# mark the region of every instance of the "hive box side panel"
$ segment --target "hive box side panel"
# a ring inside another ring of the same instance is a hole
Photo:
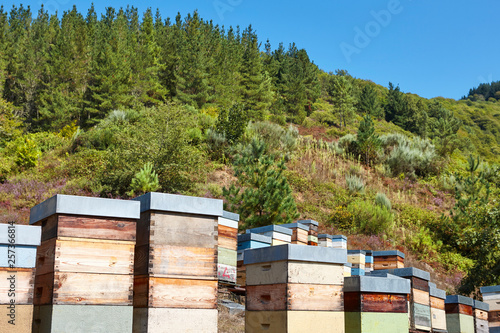
[[[344,312],[326,311],[287,311],[287,324],[289,333],[319,332],[345,333],[345,323]]]
[[[278,261],[274,262],[260,264],[246,265],[246,286],[259,285],[283,284],[288,282],[288,263],[285,261]]]
[[[53,304],[78,305],[132,305],[133,276],[129,275],[116,275],[100,274],[78,273],[55,273],[54,279]]]
[[[493,300],[486,300],[485,303],[489,304],[489,310],[492,311],[500,311],[500,299],[497,299]]]
[[[151,226],[150,243],[157,245],[166,245],[186,247],[211,248],[215,248],[218,243],[217,237],[218,235],[218,225],[216,217],[212,217],[177,213],[155,212],[151,222]]]
[[[246,286],[246,307],[248,311],[283,311],[287,309],[287,284],[271,284],[273,285],[268,285]]]
[[[145,211],[140,214],[140,218],[136,223],[136,243],[137,247],[149,244],[150,236],[150,223],[155,213],[150,211]]]
[[[34,288],[34,294],[33,305],[43,305],[52,304],[53,299],[54,277],[54,272],[50,272],[42,275],[36,275],[35,279]]]
[[[149,274],[156,276],[197,276],[215,279],[217,274],[216,267],[216,250],[212,248],[186,247],[179,246],[159,245],[155,244],[151,246],[149,258]],[[234,252],[234,266],[236,266],[236,252]],[[142,266],[139,262],[138,267]]]
[[[287,311],[245,311],[245,333],[267,333],[271,332],[276,333],[287,333]]]
[[[288,283],[311,284],[343,285],[344,277],[344,266],[336,264],[315,263],[301,262],[288,262]]]
[[[217,262],[221,264],[232,266],[236,266],[237,264],[237,253],[235,250],[219,247],[218,250],[218,255]]]
[[[32,327],[33,305],[22,305],[16,304],[14,312],[11,312],[7,305],[3,304],[0,307],[0,332],[11,333],[32,333]]]
[[[475,331],[474,323],[474,319],[472,316],[460,314],[460,326],[461,332],[466,333],[474,333]]]
[[[68,215],[58,215],[57,218],[58,222],[57,231],[57,237],[67,237],[91,239],[100,239],[120,241],[136,241],[136,220],[132,219],[119,219],[100,217],[95,217]]]
[[[439,309],[441,310],[445,310],[445,300],[440,298],[430,296],[430,302],[431,308]]]
[[[418,289],[412,288],[413,303],[414,302],[420,304],[429,306],[430,305],[430,301],[429,292],[423,291]]]
[[[367,312],[365,313],[360,313],[360,333],[369,332],[385,333],[392,332],[408,332],[408,318],[407,314],[403,313],[385,313]],[[348,327],[347,322],[346,322],[346,327]],[[347,316],[346,317],[346,321],[347,321]]]
[[[218,313],[216,309],[180,309],[158,308],[150,308],[148,309],[134,309],[134,314],[133,333],[165,333],[169,332],[182,333],[217,333],[217,327]]]
[[[38,249],[37,253],[36,266],[36,275],[43,275],[54,271],[55,267],[55,256],[56,238],[52,238],[44,241],[42,241],[41,245]]]
[[[472,331],[465,331],[463,327],[461,327],[461,315],[458,313],[446,313],[446,319],[447,329],[449,333],[472,333],[474,332],[473,323],[472,326]]]
[[[25,268],[34,268],[36,264],[36,254],[37,250],[36,246],[31,246],[17,245],[13,248],[6,244],[0,244],[0,267]],[[12,260],[12,255],[14,255],[14,260]],[[9,260],[9,256],[11,257]]]
[[[415,328],[427,331],[431,329],[432,324],[431,323],[431,315],[430,306],[428,305],[424,305],[416,303],[412,303],[411,305],[411,309],[412,317],[414,322]]]
[[[219,248],[223,248],[234,251],[236,252],[237,248],[237,241],[235,238],[221,237],[219,234],[218,239],[218,246]]]
[[[480,309],[474,309],[474,317],[481,320],[488,320],[488,312]]]
[[[362,293],[360,301],[360,308],[361,312],[396,313],[404,313],[406,316],[408,312],[408,304],[406,295],[387,294],[375,293]]]
[[[217,273],[219,281],[222,281],[232,283],[236,283],[237,275],[237,268],[234,266],[225,265],[221,264],[218,264],[217,267],[218,267],[218,271]]]
[[[45,305],[35,309],[34,328],[33,333],[84,333],[88,332],[97,333],[127,333],[132,332],[132,324],[133,308],[132,306],[72,305]]]
[[[446,314],[444,310],[435,308],[431,308],[431,320],[432,328],[435,329],[446,330]]]
[[[218,228],[219,246],[223,246],[221,242],[221,238],[223,242],[226,242],[231,241],[231,245],[234,246],[234,250],[236,250],[237,238],[237,229],[226,226],[220,224],[219,223]],[[231,247],[227,247],[231,249],[233,248]]]
[[[361,313],[359,312],[345,312],[345,333],[362,333],[361,328]],[[406,320],[407,322],[407,317]]]
[[[18,270],[14,271],[6,269],[0,269],[0,304],[10,304],[11,299],[15,299],[16,304],[24,304],[26,305],[33,304],[34,290],[34,272],[30,269],[26,269],[22,271]],[[9,295],[12,286],[14,287],[15,295]]]
[[[160,278],[152,277],[150,279],[151,296],[150,303],[150,307],[167,308],[205,309],[215,309],[217,304],[217,280],[211,281],[203,280],[181,279]]]
[[[308,311],[343,311],[344,309],[342,286],[334,285],[308,284],[288,284],[288,288],[287,293],[288,297],[287,302],[288,306],[288,310],[292,310],[297,311],[301,310]]]
[[[489,331],[488,321],[487,320],[479,319],[475,319],[475,332],[478,333],[488,333]]]

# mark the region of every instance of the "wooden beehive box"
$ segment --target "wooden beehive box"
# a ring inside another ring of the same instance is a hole
[[[447,332],[446,319],[445,305],[446,293],[444,290],[438,289],[434,283],[429,282],[429,291],[431,311],[431,324],[433,332],[438,332],[443,333]]]
[[[344,266],[344,277],[348,277],[352,276],[352,264],[350,263],[345,263]]]
[[[41,227],[35,226],[18,225],[14,223],[0,224],[0,315],[2,319],[0,321],[0,332],[25,333],[31,333],[32,327],[34,284],[37,246],[39,246],[41,241]]]
[[[347,249],[347,237],[343,235],[333,235],[331,236],[332,242],[332,247],[334,248]]]
[[[474,300],[473,307],[474,324],[475,330],[476,333],[488,333],[489,331],[488,318],[489,306],[487,303],[476,300]]]
[[[344,264],[347,260],[346,250],[318,247],[305,246],[294,244],[284,245],[245,251],[244,262],[246,269],[246,318],[245,322],[247,332],[304,332],[304,330],[320,331],[343,332],[344,315],[343,298]]]
[[[390,275],[390,274],[375,276],[353,276],[345,279],[344,287],[345,333],[357,333],[368,332],[372,333],[401,332],[407,332],[409,328],[408,321],[408,295],[411,289],[409,280]]]
[[[489,305],[489,316],[488,314],[489,329],[490,333],[500,333],[500,285],[495,286],[489,286],[481,287],[480,290],[482,294],[483,301]]]
[[[217,271],[219,282],[232,284],[236,284],[237,258],[237,241],[238,229],[239,215],[231,212],[223,211],[223,216],[218,218],[218,256]]]
[[[333,235],[325,234],[319,234],[318,237],[318,246],[325,247],[333,247],[332,236]]]
[[[286,244],[291,243],[293,233],[291,229],[286,228],[279,225],[267,225],[269,226],[260,227],[246,230],[246,233],[254,233],[270,237],[272,241],[271,245],[273,246]]]
[[[176,328],[172,323],[185,322],[188,328],[193,322],[202,323],[211,328],[211,332],[217,332],[217,296],[218,274],[217,269],[218,255],[218,233],[219,217],[223,217],[222,200],[211,199],[159,193],[148,193],[135,199],[140,205],[140,219],[137,225],[137,239],[134,284],[134,333],[152,333],[169,331]],[[236,255],[229,263],[236,266]],[[193,318],[195,312],[199,317]]]
[[[244,256],[244,251],[248,249],[257,248],[269,247],[272,243],[272,239],[271,237],[255,233],[247,233],[243,234],[238,234],[238,242],[237,265],[237,285],[244,287],[246,283],[246,270],[245,266],[243,262]]]
[[[305,225],[309,227],[308,240],[307,244],[313,246],[318,246],[318,232],[319,224],[317,221],[313,220],[299,220],[296,222]]]
[[[373,270],[396,269],[400,268],[404,268],[404,260],[405,256],[402,252],[395,250],[391,250],[387,251],[373,251]]]
[[[30,224],[42,226],[42,241],[37,254],[37,268],[35,280],[33,332],[54,332],[85,331],[92,327],[106,327],[107,332],[132,332],[132,311],[134,256],[134,249],[136,237],[136,223],[139,217],[139,203],[131,201],[62,195],[56,195],[31,209]],[[124,319],[119,325],[113,326],[113,316]]]
[[[349,250],[347,251],[348,257],[348,263],[349,261],[352,265],[352,269],[351,274],[353,276],[360,276],[365,275],[365,262],[366,252],[362,250]]]
[[[445,303],[446,319],[447,325],[447,329],[449,333],[475,333],[473,311],[473,299],[464,296],[458,295],[450,295],[446,297]]]
[[[292,244],[296,244],[307,245],[309,232],[309,226],[299,223],[292,223],[288,224],[283,224],[279,226],[284,227],[291,229],[293,233],[292,235],[291,242]]]
[[[430,306],[429,285],[430,275],[428,272],[412,267],[406,268],[371,271],[371,275],[384,274],[391,274],[411,280],[410,309],[410,327],[412,330],[431,331],[432,324],[431,323],[431,311]]]
[[[365,259],[365,272],[368,273],[372,271],[373,271],[373,251],[371,250],[364,250],[366,254]]]

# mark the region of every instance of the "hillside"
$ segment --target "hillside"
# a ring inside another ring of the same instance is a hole
[[[0,14],[0,223],[14,220],[27,224],[30,208],[57,193],[126,198],[153,191],[222,198],[230,209],[241,214],[244,227],[287,222],[300,218],[320,221],[320,231],[347,234],[350,248],[401,249],[416,266],[431,271],[450,292],[461,285],[461,293],[470,294],[480,285],[500,284],[500,242],[491,236],[500,233],[499,207],[500,103],[495,98],[485,101],[475,98],[458,101],[444,98],[424,99],[392,85],[385,86],[350,76],[345,70],[325,74],[309,59],[306,50],[280,45],[274,51],[268,43],[261,52],[258,37],[250,26],[244,30],[224,29],[200,18],[196,12],[173,22],[149,11],[140,18],[135,9],[109,10],[99,20],[92,7],[85,17],[75,9],[57,18],[41,10],[33,21],[29,9],[21,7]]]

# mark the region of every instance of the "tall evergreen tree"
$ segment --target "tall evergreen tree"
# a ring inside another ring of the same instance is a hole
[[[358,129],[356,143],[356,150],[358,155],[361,159],[366,165],[371,165],[377,160],[377,156],[378,152],[381,147],[381,141],[375,133],[375,128],[371,116],[368,114],[364,116],[364,117],[360,123]]]
[[[366,84],[363,88],[361,93],[359,102],[358,107],[359,110],[376,118],[382,118],[384,115],[383,110],[380,106],[378,95],[376,91],[371,84]]]
[[[353,90],[351,82],[348,79],[346,75],[331,75],[328,89],[328,93],[331,101],[334,107],[334,113],[338,117],[340,126],[344,125],[345,126],[351,121],[354,116],[355,109],[354,105],[356,101],[353,95]]]
[[[391,82],[389,82],[389,89],[385,106],[385,120],[395,122],[399,119],[397,117],[403,114],[404,112],[405,103],[404,98],[404,94],[400,90],[399,85],[395,89]]]

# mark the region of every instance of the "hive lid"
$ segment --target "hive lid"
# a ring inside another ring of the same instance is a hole
[[[224,210],[223,209],[222,215],[224,218],[239,222],[239,214],[238,214]]]
[[[377,272],[387,272],[387,273],[402,277],[415,277],[428,281],[430,280],[430,273],[413,267],[408,267],[406,268],[390,269],[384,270],[380,270]]]
[[[319,226],[319,223],[317,221],[308,219],[309,220],[298,220],[297,223],[300,223],[306,225],[313,224],[311,225]]]
[[[238,234],[238,243],[244,242],[247,241],[255,241],[270,244],[272,243],[272,238],[268,236],[254,233],[247,233],[245,234]]]
[[[150,192],[131,200],[140,201],[141,212],[148,211],[159,211],[180,213],[195,214],[213,216],[223,216],[223,201],[218,199],[205,198],[154,192]]]
[[[55,214],[81,215],[88,216],[136,219],[140,219],[140,203],[134,201],[81,196],[65,195],[58,194],[31,208],[30,214],[30,225]]]
[[[224,226],[235,229],[238,229],[238,221],[229,219],[219,216],[218,219],[218,224],[222,226]]]
[[[480,287],[481,294],[482,293],[491,293],[500,292],[500,285],[495,285],[497,286],[490,286]]]
[[[430,296],[442,299],[446,299],[446,293],[444,290],[437,288],[435,284],[433,283],[429,283],[429,294]]]
[[[325,247],[311,246],[307,246],[296,244],[285,244],[281,245],[255,249],[249,249],[245,252],[244,265],[287,260],[290,261],[297,261],[314,262],[338,264],[344,265],[347,261],[347,251],[344,249],[340,249]]]
[[[291,229],[297,228],[302,229],[308,231],[309,229],[310,228],[306,225],[296,222],[297,223],[281,224],[280,225],[280,226]]]
[[[8,244],[30,246],[39,246],[41,243],[41,226],[36,226],[20,225],[16,224],[12,225],[8,224],[0,224],[0,244]],[[10,234],[8,230],[12,230]]]
[[[446,295],[445,303],[448,304],[462,304],[466,305],[473,306],[473,299],[471,298],[460,295],[448,295],[447,297]]]
[[[367,256],[372,256],[373,255],[373,251],[371,250],[363,250],[365,251]]]
[[[489,304],[487,303],[476,300],[474,300],[473,307],[475,309],[479,309],[488,312],[489,310]]]
[[[358,276],[346,277],[344,281],[344,292],[372,292],[379,293],[402,294],[409,294],[411,291],[411,282],[407,279],[401,278],[390,274],[380,275],[381,276],[374,275]]]
[[[339,239],[347,241],[347,237],[343,235],[336,235],[324,234],[320,234],[319,233],[318,238],[328,238],[334,240],[339,240]]]
[[[387,251],[373,251],[373,255],[374,257],[385,256],[398,256],[402,258],[405,258],[405,256],[403,252],[396,250],[389,250]]]
[[[279,225],[267,225],[269,226],[265,226],[246,230],[246,233],[258,233],[273,232],[277,232],[282,233],[288,235],[293,235],[293,231],[292,230],[285,227],[283,227]]]
[[[347,253],[350,254],[361,254],[366,255],[366,252],[363,250],[348,250]]]

